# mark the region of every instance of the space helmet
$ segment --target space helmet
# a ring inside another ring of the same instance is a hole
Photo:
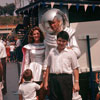
[[[60,25],[62,29],[65,29],[65,27],[69,26],[69,23],[67,14],[63,13],[60,9],[52,8],[48,10],[42,15],[41,22],[41,24],[44,31],[51,34],[55,32],[54,31],[51,27],[49,23],[49,21],[53,21],[55,17],[56,18],[60,21],[61,21],[61,25]]]

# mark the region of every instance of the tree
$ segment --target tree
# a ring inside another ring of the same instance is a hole
[[[6,4],[7,14],[12,15],[14,14],[15,6],[15,4],[13,3],[9,4]]]
[[[12,4],[6,4],[6,6],[2,6],[4,7],[0,6],[0,16],[3,15],[7,15],[7,14],[12,16],[14,14],[15,8],[16,8],[14,3],[10,3]]]
[[[7,7],[5,5],[3,8],[3,15],[6,15],[7,13]]]
[[[0,17],[3,13],[2,10],[3,12],[3,7],[1,5],[0,8]]]

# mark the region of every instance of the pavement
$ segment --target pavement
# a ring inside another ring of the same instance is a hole
[[[4,100],[18,100],[18,92],[17,94],[18,88],[18,80],[19,82],[18,73],[18,68],[17,63],[13,63],[9,62],[11,63],[7,63],[7,74],[6,72],[7,76],[7,93],[8,94],[4,95]]]

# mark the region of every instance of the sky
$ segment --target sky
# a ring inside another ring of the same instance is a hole
[[[1,6],[5,6],[7,2],[9,4],[10,3],[14,3],[14,0],[0,0],[0,4]]]
[[[5,6],[7,2],[8,4],[12,3],[15,3],[15,0],[4,0],[0,0],[0,6]],[[21,0],[25,2],[24,3],[23,2],[24,6],[28,4],[28,0]],[[19,0],[16,0],[17,1]]]

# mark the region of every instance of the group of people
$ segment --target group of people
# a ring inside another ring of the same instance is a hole
[[[0,38],[2,39],[0,39],[1,43],[3,43],[6,48],[7,58],[6,57],[6,62],[16,62],[19,57],[16,55],[19,55],[20,52],[18,52],[19,49],[17,48],[21,47],[21,38],[20,40],[17,36],[15,37],[8,34],[6,38],[5,39],[2,35]],[[20,56],[20,58],[21,58],[21,57]]]
[[[79,89],[80,91],[79,82],[79,70],[78,72],[79,64],[77,60],[77,59],[80,55],[80,51],[74,34],[75,31],[67,26],[65,29],[61,28],[61,25],[62,23],[56,15],[53,19],[54,20],[48,20],[48,22],[54,34],[46,33],[44,39],[44,35],[40,28],[36,26],[30,30],[28,38],[29,44],[25,45],[22,50],[23,52],[23,60],[22,64],[20,80],[19,91],[19,100],[28,100],[26,99],[35,100],[44,100],[45,96],[47,91],[49,91],[49,99],[52,100],[66,100],[67,97],[68,99],[69,100],[74,100],[74,98],[78,97],[77,100],[82,100],[81,96],[78,93]],[[59,12],[60,12],[60,10],[56,10]],[[34,84],[37,83],[38,85]],[[39,88],[42,87],[42,89]],[[38,90],[40,91],[35,91]],[[32,76],[31,74],[32,72]]]
[[[31,29],[28,36],[28,44],[24,45],[22,49],[23,55],[23,59],[21,69],[19,84],[18,92],[19,94],[19,100],[44,100],[48,96],[48,100],[82,100],[81,96],[79,94],[80,87],[79,84],[79,67],[78,58],[80,57],[81,53],[75,37],[75,30],[69,27],[65,27],[64,19],[61,17],[65,15],[59,15],[63,13],[58,9],[50,9],[44,15],[48,14],[48,13],[52,14],[52,12],[54,16],[51,16],[51,18],[47,16],[46,22],[46,26],[48,22],[48,26],[45,31],[45,23],[44,21],[43,25],[45,32],[46,33],[42,32],[40,27],[36,26]],[[5,93],[7,92],[6,89],[6,65],[5,60],[7,55],[4,51],[5,51],[4,45],[0,44],[0,94],[1,100],[2,100],[2,91],[1,93],[2,87],[2,82],[4,79],[4,85]],[[97,100],[99,100],[98,98],[100,97],[98,93],[97,95]],[[17,56],[22,56],[18,54]],[[2,50],[3,50],[3,54],[2,55]],[[97,81],[98,83],[98,78]]]
[[[8,42],[10,43],[6,43],[6,47],[7,57],[6,61],[9,62],[17,62],[18,57],[16,56],[20,54],[17,54],[21,52],[18,52],[18,49],[21,45],[21,40],[16,37],[15,36],[14,40],[11,41],[10,38]]]
[[[17,46],[17,40],[15,43],[15,40],[10,41],[10,39],[8,42],[8,38],[4,40],[3,41],[2,37],[0,37],[0,100],[4,100],[3,99],[2,95],[6,95],[7,91],[6,76],[6,66],[8,61],[11,62],[9,61],[14,61],[15,57],[12,58],[12,56],[13,56],[15,55],[11,53],[14,53],[14,50],[15,46],[14,46],[16,43],[16,49],[19,48],[18,44]],[[16,50],[16,54],[18,51],[18,53],[21,51],[17,50]],[[10,57],[11,56],[11,59]]]

